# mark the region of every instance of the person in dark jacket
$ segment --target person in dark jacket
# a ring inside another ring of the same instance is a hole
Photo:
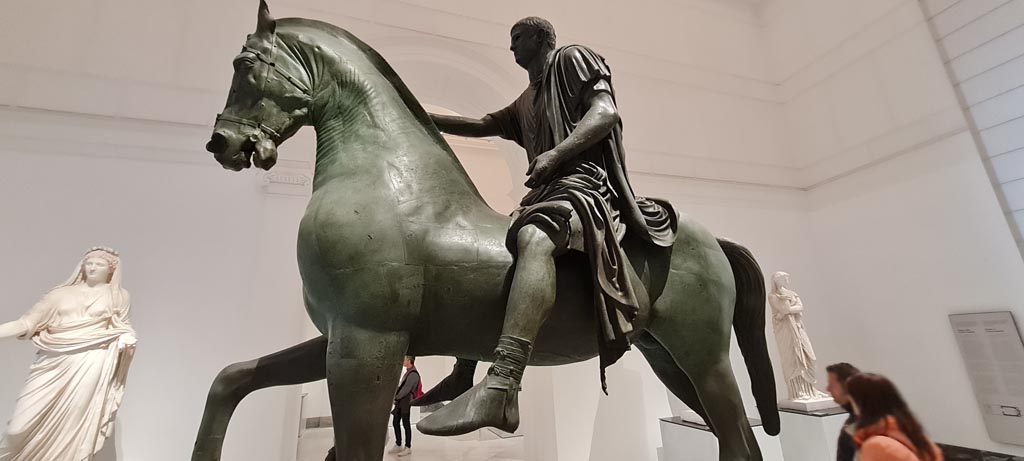
[[[832,396],[834,401],[846,410],[850,414],[840,433],[837,448],[837,461],[854,461],[856,452],[856,446],[853,439],[853,429],[856,422],[856,418],[847,392],[846,383],[851,377],[860,373],[859,369],[848,363],[844,362],[830,365],[826,368],[828,379],[828,385],[826,389]]]
[[[395,404],[392,412],[393,418],[393,424],[397,445],[388,452],[400,456],[407,456],[411,454],[411,405],[420,383],[420,376],[414,365],[415,357],[406,356],[404,361],[405,373],[395,394]],[[402,444],[403,439],[401,430],[404,425],[406,435],[404,448]]]

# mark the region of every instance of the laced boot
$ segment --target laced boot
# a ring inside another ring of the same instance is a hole
[[[485,379],[450,403],[419,422],[416,427],[424,434],[440,436],[449,436],[465,434],[486,427],[494,427],[509,433],[515,432],[519,425],[518,395],[523,374],[532,349],[530,342],[519,338],[503,335],[499,340],[495,353],[497,359],[489,370]]]

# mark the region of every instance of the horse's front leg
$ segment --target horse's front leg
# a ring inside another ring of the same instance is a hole
[[[401,373],[403,358],[409,345],[409,334],[404,331],[379,331],[348,325],[341,321],[335,321],[330,328],[327,358],[327,377],[335,435],[336,460],[341,461],[378,461],[382,459],[385,446],[388,419]]]
[[[267,356],[254,360],[232,364],[222,370],[215,379],[209,392],[203,417],[192,455],[192,461],[220,461],[225,434],[234,410],[244,397],[257,390],[275,386],[301,384],[320,380],[326,377],[325,362],[327,339],[322,336]]]

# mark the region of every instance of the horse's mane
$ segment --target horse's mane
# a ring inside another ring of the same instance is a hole
[[[386,60],[373,48],[346,30],[332,24],[316,20],[301,18],[285,18],[277,20],[278,33],[283,29],[303,29],[313,32],[319,32],[328,36],[351,44],[361,51],[367,59],[393,87],[400,96],[403,102],[414,116],[424,127],[431,137],[445,150],[450,150],[447,143],[432,122],[428,114],[403,81]]]

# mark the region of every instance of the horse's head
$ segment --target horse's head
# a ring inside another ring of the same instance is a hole
[[[248,36],[242,50],[233,60],[234,74],[225,109],[217,117],[212,137],[206,148],[224,168],[239,171],[253,164],[268,171],[277,162],[277,147],[307,123],[311,93],[308,73],[281,43],[276,33],[276,21],[270,14],[266,2],[261,0],[256,32]]]

